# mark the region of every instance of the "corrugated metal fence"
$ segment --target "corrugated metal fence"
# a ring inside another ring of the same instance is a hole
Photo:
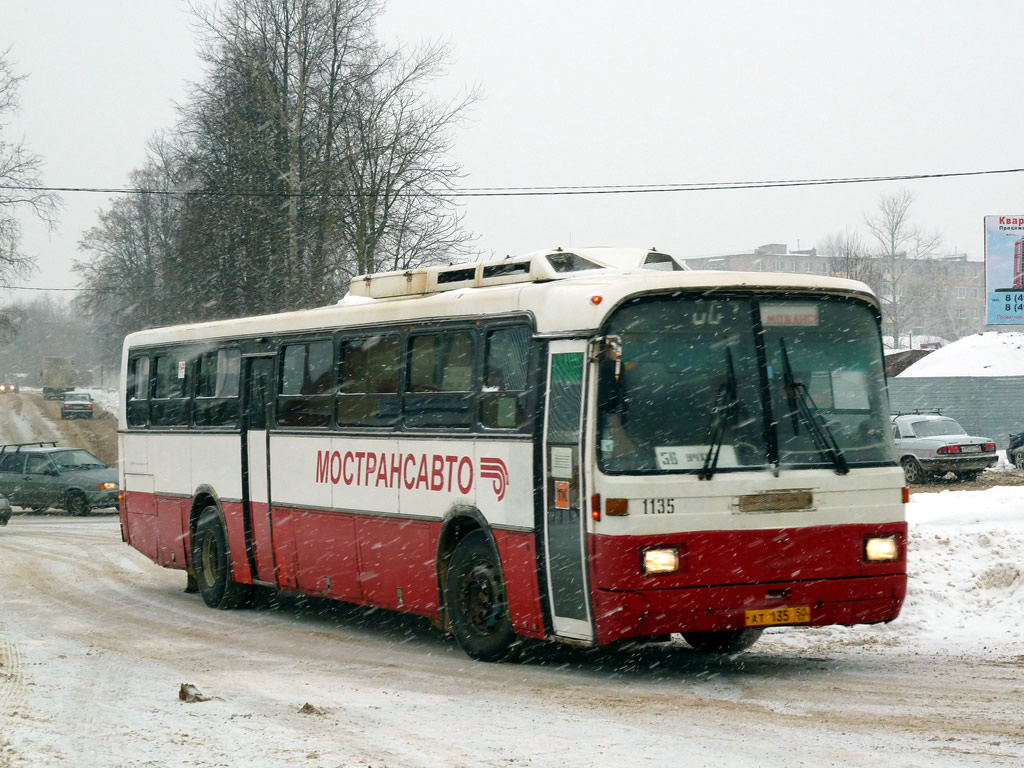
[[[921,377],[903,378],[897,377],[889,379],[890,408],[893,413],[940,409],[941,413],[955,418],[969,434],[993,438],[999,449],[1006,449],[1009,434],[1024,431],[1024,377],[943,377],[929,378]]]

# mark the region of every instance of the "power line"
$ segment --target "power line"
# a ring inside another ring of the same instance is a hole
[[[118,293],[121,291],[117,289],[89,288],[45,287],[18,286],[0,286],[0,290],[9,290],[13,291],[17,290],[26,291],[42,291],[81,292],[108,293]]]
[[[442,196],[454,198],[553,196],[666,193],[821,186],[969,177],[1023,173],[1024,168],[1012,168],[956,172],[849,177],[719,182],[685,182],[661,184],[517,186],[427,190],[395,194],[399,197]],[[284,191],[214,189],[161,189],[118,187],[72,187],[9,185],[0,185],[0,190],[31,192],[123,194],[197,197],[201,196],[268,197],[279,198],[328,196],[333,197],[362,197],[377,193],[341,192],[304,192],[292,193]]]

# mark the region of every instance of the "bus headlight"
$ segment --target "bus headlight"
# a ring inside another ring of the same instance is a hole
[[[645,550],[643,554],[643,563],[644,575],[651,575],[669,573],[675,572],[679,570],[679,557],[678,550],[674,548],[667,548],[665,549],[653,549]]]
[[[899,553],[895,535],[887,537],[873,537],[865,539],[865,560],[871,562],[878,562],[893,561],[897,559]]]

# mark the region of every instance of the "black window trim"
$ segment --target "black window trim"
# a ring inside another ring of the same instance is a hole
[[[246,337],[229,337],[133,347],[128,351],[129,362],[145,356],[149,361],[149,398],[130,401],[145,404],[146,424],[125,424],[129,432],[177,433],[194,430],[204,433],[239,431],[239,425],[205,426],[195,424],[195,405],[197,401],[208,402],[219,399],[198,396],[198,358],[215,344],[215,349],[238,349],[241,357],[239,395],[233,399],[243,400],[245,358],[256,354],[273,356],[275,361],[274,418],[269,430],[281,434],[338,433],[346,435],[406,435],[426,439],[433,437],[461,439],[479,436],[526,439],[534,434],[538,422],[536,412],[541,395],[537,385],[543,364],[534,319],[528,312],[486,318],[426,319],[380,325],[355,325],[349,327]],[[406,424],[405,411],[412,337],[459,331],[470,333],[472,346],[472,388],[467,392],[441,393],[456,396],[463,394],[470,399],[471,419],[466,426],[411,426]],[[341,375],[341,347],[344,342],[385,334],[399,336],[398,390],[399,415],[391,425],[338,425],[337,407]],[[486,426],[482,420],[481,408],[487,333],[510,327],[524,327],[529,335],[525,416],[522,424],[511,428]],[[331,399],[329,423],[324,426],[301,426],[281,425],[277,414],[280,397],[312,397],[307,395],[283,396],[280,392],[286,345],[326,340],[333,342],[333,389],[330,394],[314,396]],[[182,356],[187,358],[185,396],[181,398],[155,398],[156,358],[161,355]],[[186,400],[187,425],[152,424],[152,404]],[[127,400],[127,389],[120,394]]]
[[[356,330],[345,329],[337,334],[337,345],[335,358],[336,376],[336,388],[331,429],[348,433],[367,429],[375,434],[384,434],[401,431],[402,427],[402,397],[407,371],[407,352],[408,332],[400,326],[389,326],[382,328],[364,328]],[[341,370],[344,363],[341,352],[346,342],[357,341],[385,335],[398,337],[398,356],[396,376],[396,393],[351,393],[366,395],[378,394],[394,397],[399,412],[391,423],[375,425],[340,425],[337,420],[338,414],[339,398],[350,394],[341,392],[342,378]]]
[[[277,337],[274,349],[275,359],[274,414],[269,427],[271,431],[294,430],[304,433],[310,431],[321,432],[336,429],[336,419],[334,413],[338,383],[339,334],[330,330],[324,330],[317,332],[304,331],[301,335]],[[332,363],[330,368],[334,388],[327,394],[310,395],[306,394],[285,395],[281,392],[284,381],[285,350],[289,347],[304,344],[308,345],[324,341],[330,341],[332,350]],[[306,426],[298,425],[281,425],[282,403],[303,401],[330,401],[327,424]]]

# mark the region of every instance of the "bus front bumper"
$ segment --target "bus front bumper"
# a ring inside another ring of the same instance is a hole
[[[786,582],[650,590],[627,592],[598,590],[593,594],[598,644],[604,644],[628,638],[694,632],[744,629],[757,622],[756,626],[811,626],[868,624],[891,621],[898,616],[905,597],[907,578],[905,574]],[[785,613],[775,609],[807,609]],[[776,622],[786,618],[798,620]]]

